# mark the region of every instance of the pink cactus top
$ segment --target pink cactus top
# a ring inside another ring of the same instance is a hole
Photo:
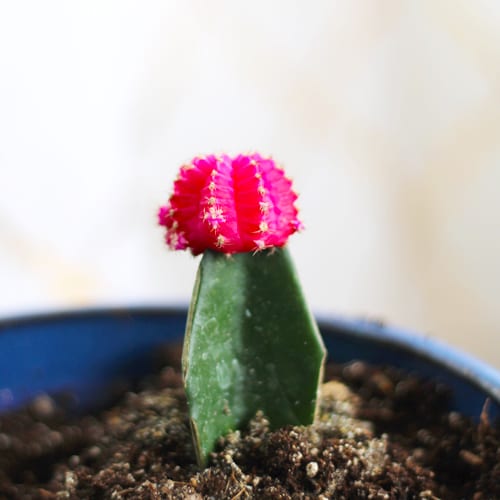
[[[230,254],[240,252],[250,252],[276,246],[280,247],[285,244],[289,236],[301,228],[295,205],[297,195],[292,189],[292,183],[271,158],[267,158],[255,153],[248,155],[239,155],[233,158],[226,155],[218,156],[214,155],[195,157],[191,163],[181,167],[179,175],[174,184],[173,193],[166,205],[161,207],[158,214],[159,224],[166,228],[166,241],[169,247],[176,250],[183,250],[189,248],[195,256],[208,249]]]

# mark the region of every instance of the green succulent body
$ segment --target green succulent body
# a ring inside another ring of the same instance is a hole
[[[304,300],[287,248],[278,248],[255,253],[241,253],[230,256],[212,251],[205,252],[200,263],[187,323],[183,354],[183,372],[197,455],[200,465],[205,465],[220,436],[245,426],[258,410],[262,411],[270,421],[272,429],[288,425],[306,425],[312,423],[315,417],[318,392],[325,355],[325,350],[315,322]]]

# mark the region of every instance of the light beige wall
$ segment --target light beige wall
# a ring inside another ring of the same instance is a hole
[[[281,161],[295,180],[307,230],[290,242],[311,305],[318,311],[375,317],[437,336],[500,367],[500,3],[495,1],[429,1],[203,2],[14,2],[0,7],[0,314],[98,304],[188,301],[197,262],[187,254],[170,254],[163,248],[161,231],[155,227],[155,208],[166,199],[177,167],[196,153],[257,149]]]

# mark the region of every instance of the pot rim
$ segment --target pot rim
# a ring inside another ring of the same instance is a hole
[[[492,396],[496,403],[500,405],[500,371],[488,364],[444,342],[409,329],[388,325],[383,322],[362,318],[355,318],[332,314],[313,314],[321,330],[333,330],[358,341],[368,341],[383,344],[410,353],[415,357],[442,367],[477,386]],[[152,315],[187,315],[187,304],[179,303],[168,305],[138,305],[122,306],[118,305],[63,309],[41,312],[33,312],[25,314],[15,314],[11,316],[0,318],[0,335],[14,326],[30,325],[48,323],[67,318],[73,319],[109,315],[119,317],[123,317],[129,314]]]
[[[500,405],[500,371],[483,361],[427,334],[423,334],[414,330],[386,324],[382,321],[363,318],[355,318],[332,315],[319,314],[315,316],[320,328],[331,328],[342,331],[351,336],[360,340],[369,340],[395,347],[404,351],[413,353],[416,357],[440,366],[479,387],[491,396]]]

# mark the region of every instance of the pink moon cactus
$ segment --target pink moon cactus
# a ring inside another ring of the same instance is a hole
[[[255,153],[248,155],[239,155],[233,158],[226,155],[217,156],[213,155],[196,157],[188,164],[183,166],[174,185],[174,190],[166,206],[161,207],[158,215],[160,224],[166,228],[166,241],[170,248],[177,250],[190,249],[195,256],[209,249],[229,254],[243,252],[251,252],[271,247],[283,247],[289,236],[302,227],[294,204],[298,195],[293,191],[291,182],[273,160]]]

